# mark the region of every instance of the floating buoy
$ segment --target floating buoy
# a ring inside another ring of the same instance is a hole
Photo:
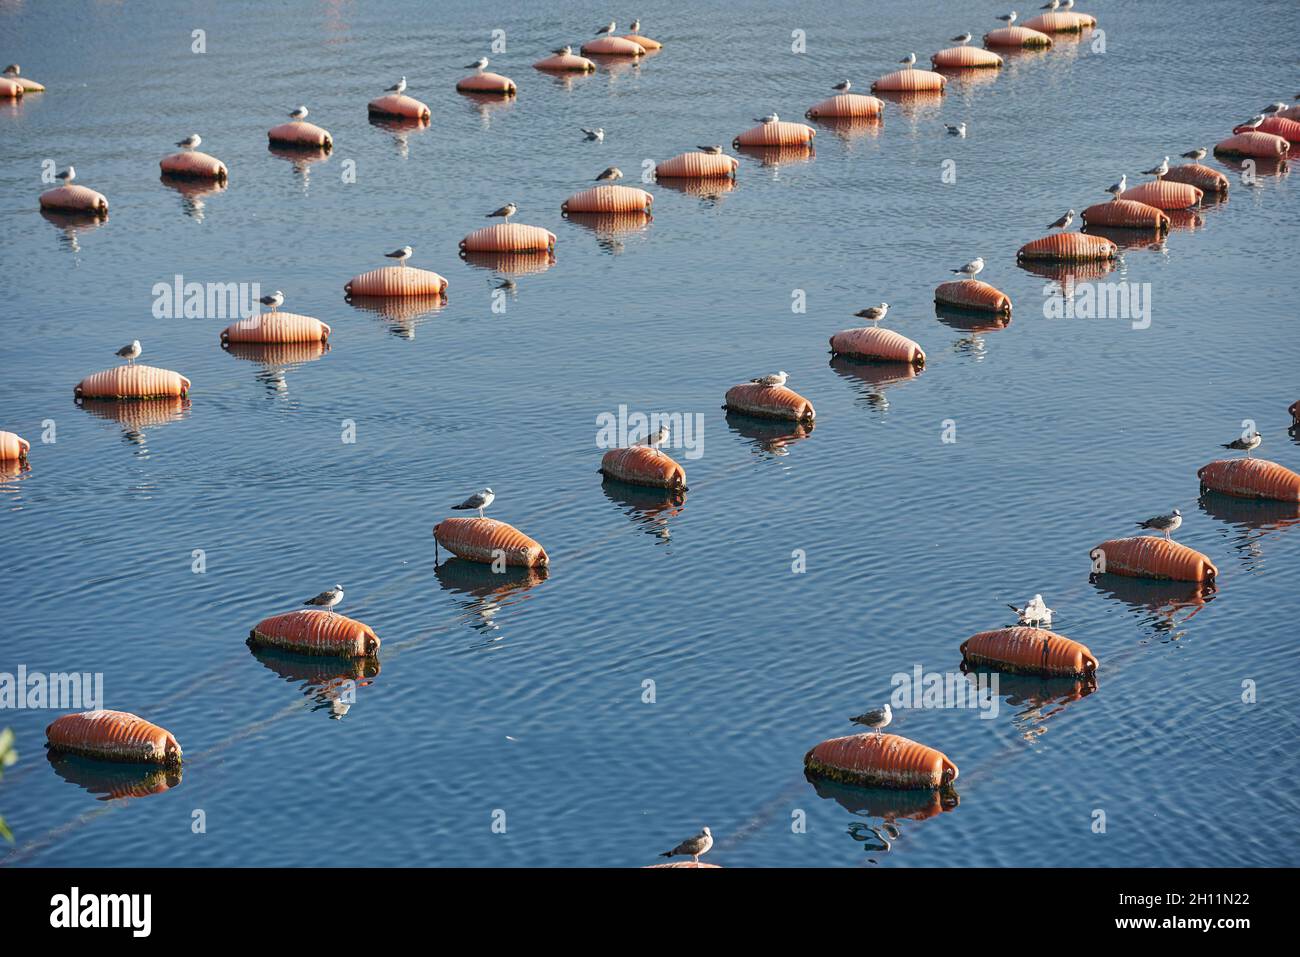
[[[18,84],[22,89],[23,94],[44,92],[46,88],[40,83],[18,73],[10,72],[5,72],[0,75],[0,80]],[[4,98],[1,93],[0,98]]]
[[[6,77],[0,77],[0,100],[7,99],[19,99],[24,95],[25,91],[23,84],[19,83],[16,78]]]
[[[998,670],[1049,677],[1092,677],[1099,665],[1087,646],[1046,629],[1024,626],[1018,626],[978,633],[959,646],[965,663],[975,666],[989,666]]]
[[[333,144],[332,138],[328,131],[314,124],[304,121],[293,121],[273,127],[268,133],[269,143],[284,147],[320,149],[327,151],[332,150]]]
[[[1266,118],[1258,127],[1239,126],[1233,129],[1234,134],[1242,133],[1253,129],[1257,132],[1279,136],[1291,143],[1300,143],[1300,122],[1286,117],[1274,115]]]
[[[585,56],[595,55],[610,56],[626,56],[637,57],[645,55],[647,49],[638,43],[623,37],[603,36],[591,40],[581,46],[580,52]]]
[[[810,144],[817,133],[812,127],[796,122],[778,121],[773,123],[761,124],[742,133],[733,139],[733,147],[749,146],[755,147],[800,146]]]
[[[240,320],[226,327],[220,334],[221,342],[248,343],[287,343],[320,342],[327,340],[331,332],[330,325],[312,317],[279,311],[268,313],[260,313]]]
[[[106,760],[176,766],[181,764],[182,752],[177,740],[170,732],[133,714],[117,711],[98,710],[62,715],[45,729],[50,749]]]
[[[74,394],[77,399],[148,399],[178,397],[186,398],[192,385],[189,379],[173,371],[137,364],[117,366],[91,375],[83,379],[75,388]]]
[[[489,226],[476,230],[464,238],[460,243],[461,252],[505,252],[550,251],[554,249],[556,238],[554,234],[540,227],[513,223],[503,223]]]
[[[1013,304],[1007,295],[989,284],[975,279],[964,279],[940,284],[935,291],[935,300],[937,304],[978,311],[1011,314]]]
[[[517,94],[517,87],[513,80],[499,74],[488,72],[468,76],[457,82],[456,87],[457,91],[462,92],[482,94],[497,94],[503,96],[513,96]]]
[[[380,297],[413,296],[444,296],[449,283],[445,278],[435,272],[408,266],[387,266],[375,269],[355,277],[345,285],[345,294],[349,296],[373,296]]]
[[[92,214],[101,217],[108,216],[108,203],[104,195],[86,187],[75,184],[70,184],[53,188],[40,194],[39,200],[41,208]]]
[[[1022,26],[1026,29],[1046,34],[1057,33],[1077,33],[1095,26],[1096,20],[1092,16],[1071,11],[1055,11],[1038,15],[1024,22]]]
[[[1283,137],[1273,134],[1251,131],[1237,134],[1215,145],[1214,150],[1215,155],[1240,156],[1259,158],[1275,158],[1288,156],[1291,144]]]
[[[681,154],[656,165],[655,174],[657,178],[699,178],[730,177],[736,174],[740,161],[731,156],[693,151]]]
[[[1201,486],[1234,497],[1290,502],[1300,502],[1300,474],[1279,464],[1264,459],[1240,457],[1213,461],[1199,469],[1197,473]]]
[[[1160,537],[1140,536],[1105,541],[1090,552],[1097,573],[1166,580],[1200,582],[1213,582],[1217,577],[1217,568],[1207,556],[1187,546]]]
[[[1169,230],[1171,223],[1169,215],[1161,209],[1144,203],[1131,200],[1116,200],[1107,202],[1098,203],[1083,210],[1081,217],[1085,226],[1117,227],[1150,230],[1162,233]]]
[[[807,752],[804,758],[805,770],[815,776],[851,784],[902,789],[946,787],[958,778],[958,767],[940,751],[898,735],[869,732],[824,741]]]
[[[1196,187],[1206,195],[1224,196],[1228,193],[1230,182],[1227,176],[1221,172],[1200,164],[1188,163],[1171,168],[1164,178],[1165,182],[1183,183]]]
[[[735,385],[726,392],[724,409],[761,417],[809,422],[815,419],[815,410],[808,400],[794,391],[783,386],[775,387],[764,386],[754,383]]]
[[[1001,56],[989,50],[970,46],[958,46],[939,51],[931,57],[932,66],[936,68],[958,69],[981,68],[1000,68],[1004,62]]]
[[[1050,47],[1053,42],[1051,36],[1037,30],[1024,27],[1012,26],[993,30],[983,36],[983,41],[986,47],[1039,48]]]
[[[926,92],[943,91],[947,82],[947,78],[936,72],[913,68],[896,71],[880,78],[872,84],[872,92]]]
[[[0,461],[23,461],[27,459],[31,443],[14,433],[0,430]]]
[[[1200,189],[1185,183],[1158,180],[1141,184],[1126,190],[1117,197],[1121,200],[1130,200],[1147,204],[1162,210],[1181,210],[1197,205],[1204,195]]]
[[[1076,262],[1115,259],[1118,255],[1118,247],[1114,242],[1103,237],[1079,232],[1063,232],[1055,232],[1022,246],[1017,253],[1017,261]]]
[[[884,102],[879,98],[863,94],[847,93],[837,95],[816,104],[806,111],[805,116],[812,119],[879,117],[884,110]]]
[[[353,658],[375,657],[378,653],[381,645],[380,639],[368,625],[340,614],[317,609],[302,609],[269,617],[261,621],[250,632],[246,643],[254,647],[273,647],[308,655]]]
[[[562,203],[562,213],[616,213],[637,212],[650,213],[653,203],[653,195],[639,188],[617,185],[600,185],[575,193]]]
[[[588,73],[596,71],[596,65],[591,59],[570,53],[566,55],[552,55],[533,63],[535,69],[551,72],[575,72]]]
[[[206,153],[195,151],[182,151],[165,157],[159,162],[163,175],[202,179],[210,179],[225,182],[228,178],[228,170],[224,163]]]
[[[662,451],[642,445],[610,450],[603,455],[599,471],[606,477],[631,484],[681,491],[685,490],[686,477],[683,467]]]
[[[454,517],[445,519],[433,528],[433,533],[437,544],[446,548],[456,556],[481,563],[493,563],[503,559],[506,566],[539,567],[548,565],[549,560],[546,552],[540,544],[507,523],[487,518]]]
[[[431,117],[430,108],[422,102],[412,97],[402,94],[387,94],[370,101],[368,105],[368,113],[381,116],[394,117],[428,122]]]
[[[653,52],[662,48],[663,44],[658,41],[636,34],[623,35],[624,39],[639,45],[647,52]]]
[[[896,332],[873,325],[836,332],[830,339],[830,349],[833,354],[868,360],[905,363],[918,367],[924,367],[926,359],[924,352],[916,342]]]

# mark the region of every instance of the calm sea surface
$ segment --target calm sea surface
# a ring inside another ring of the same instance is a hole
[[[643,162],[731,139],[767,111],[795,120],[846,76],[862,90],[913,49],[923,63],[954,34],[998,27],[988,3],[905,3],[559,4],[13,2],[0,2],[0,56],[50,88],[0,110],[0,209],[6,241],[0,280],[0,426],[33,440],[30,471],[0,477],[1,672],[102,672],[105,706],[140,713],[174,731],[186,751],[183,778],[163,794],[106,801],[140,779],[45,755],[50,710],[0,711],[21,755],[0,781],[0,812],[15,836],[0,854],[9,865],[640,865],[708,823],[723,866],[1296,865],[1300,812],[1294,679],[1300,509],[1198,497],[1197,471],[1252,418],[1265,435],[1261,456],[1300,469],[1286,407],[1300,397],[1294,310],[1298,194],[1285,173],[1242,185],[1160,246],[1134,243],[1106,281],[1146,284],[1152,321],[1044,318],[1044,276],[1016,266],[1015,251],[1064,211],[1105,200],[1104,186],[1200,144],[1210,146],[1269,101],[1293,97],[1300,6],[1267,0],[1234,17],[1212,2],[1089,0],[1106,34],[1007,59],[1000,73],[955,81],[937,103],[889,103],[878,127],[819,131],[813,157],[742,157],[735,189],[704,195],[656,184],[653,223],[621,232],[564,220],[559,203],[611,164],[637,182]],[[1102,662],[1097,689],[1005,678],[995,714],[960,708],[900,710],[891,729],[941,749],[961,767],[954,799],[811,785],[801,770],[809,746],[852,730],[846,717],[888,700],[895,672],[955,672],[968,635],[1011,623],[1004,604],[1041,592],[1057,613],[1056,629],[1089,645]],[[328,354],[291,363],[222,351],[222,318],[155,318],[155,283],[254,282],[334,327]],[[703,417],[703,455],[686,458],[690,491],[680,504],[599,481],[596,417],[620,408]],[[385,642],[377,671],[249,652],[248,628],[338,581],[348,590],[341,611],[370,623]],[[1218,593],[1126,580],[1089,583],[1089,548],[1175,506],[1186,516],[1178,536],[1221,568]],[[544,580],[435,563],[431,527],[484,484],[498,494],[490,513],[542,541],[553,562]],[[493,311],[497,271],[460,260],[456,243],[509,200],[559,238],[551,268],[522,275]],[[72,387],[135,337],[152,363],[192,378],[192,401],[178,408],[77,408]],[[403,242],[451,284],[444,307],[385,311],[346,303],[341,287]],[[665,47],[657,56],[568,79],[531,69],[545,51],[632,12]],[[893,306],[886,325],[920,342],[930,359],[920,375],[829,361],[826,338],[881,299]],[[780,368],[818,410],[811,434],[723,415],[728,386]],[[975,255],[1016,307],[1001,330],[935,316],[932,288]],[[110,219],[87,229],[39,213],[42,161],[68,164],[111,201]],[[192,131],[231,169],[229,188],[205,194],[160,183],[157,160]],[[324,162],[295,162],[268,151],[265,131],[301,102],[336,141]],[[365,103],[402,74],[434,113],[430,128],[404,132],[369,123]],[[507,38],[492,64],[520,85],[514,102],[478,104],[452,89],[499,28]],[[583,142],[580,125],[606,128],[603,144]],[[338,704],[346,678],[359,684],[350,709]],[[945,137],[943,123],[966,121],[966,140]]]

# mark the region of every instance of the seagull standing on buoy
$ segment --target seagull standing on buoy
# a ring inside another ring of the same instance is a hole
[[[182,140],[177,142],[175,145],[184,149],[192,150],[197,148],[201,144],[202,140],[201,136],[196,133],[188,136]]]
[[[503,218],[508,221],[510,217],[516,213],[518,208],[515,203],[510,202],[486,215],[485,219],[497,217]]]
[[[944,124],[948,135],[957,136],[964,139],[966,135],[966,125],[964,121],[957,125]]]
[[[972,34],[968,32],[963,33],[963,34],[950,38],[950,42],[963,46],[970,43],[972,39]]]
[[[623,172],[617,167],[611,166],[602,171],[594,180],[598,182],[605,181],[614,181],[623,178]]]
[[[783,387],[788,379],[788,374],[784,371],[779,371],[778,373],[757,377],[750,380],[751,383],[770,388]]]
[[[1039,9],[1051,11],[1056,11],[1061,5],[1061,0],[1049,0],[1049,2],[1041,6]]]
[[[697,149],[704,153],[712,155],[719,155],[723,153],[723,147],[720,145],[712,145],[710,146],[697,146]]]
[[[452,506],[453,510],[477,510],[480,518],[484,518],[484,511],[494,500],[495,496],[491,488],[486,488],[473,494],[460,504]]]
[[[1262,435],[1256,430],[1248,436],[1241,436],[1229,443],[1221,444],[1224,449],[1244,451],[1248,459],[1251,452],[1262,444]]]
[[[397,83],[387,88],[385,92],[401,95],[407,88],[407,80],[405,76],[402,76]]]
[[[554,55],[563,57],[568,56],[572,53],[572,49],[571,45],[566,45],[562,47],[554,49],[551,51]]]
[[[1067,11],[1073,8],[1075,0],[1062,0],[1060,7],[1060,10]]]
[[[1171,513],[1153,517],[1142,522],[1136,523],[1138,527],[1163,532],[1166,540],[1170,539],[1170,534],[1182,525],[1182,517],[1179,509],[1174,508]]]
[[[605,131],[601,128],[596,128],[592,129],[586,128],[581,128],[588,141],[604,142]]]
[[[873,730],[879,735],[892,721],[892,710],[890,704],[886,703],[882,708],[872,710],[850,718],[851,722],[863,725]]]
[[[344,591],[342,586],[336,583],[333,589],[324,591],[312,598],[303,602],[303,605],[322,608],[332,615],[334,607],[341,602],[344,596]]]
[[[468,65],[464,68],[473,69],[478,73],[482,73],[491,61],[486,57],[480,57],[471,64]]]
[[[1204,158],[1207,154],[1207,149],[1202,147],[1203,148],[1198,148],[1182,153],[1180,157],[1196,162]]]
[[[887,314],[890,307],[887,302],[881,302],[879,305],[863,309],[858,311],[853,314],[855,317],[865,319],[872,322],[878,322],[884,319]]]
[[[134,360],[142,354],[142,347],[140,341],[137,339],[116,351],[117,356],[127,360],[128,364],[133,364]]]
[[[1279,101],[1271,104],[1260,111],[1261,114],[1267,115],[1271,115],[1280,113],[1288,108],[1288,105],[1284,101]]]
[[[981,256],[965,264],[961,268],[949,270],[953,273],[962,275],[968,278],[972,278],[978,274],[983,270],[985,263]]]
[[[612,35],[616,29],[616,21],[611,20],[608,24],[600,28],[595,32],[595,36],[608,35]]]
[[[1051,626],[1053,613],[1051,609],[1046,606],[1041,594],[1036,594],[1022,609],[1013,604],[1008,603],[1008,607],[1017,613],[1019,624]]]
[[[916,64],[916,55],[914,52],[909,54],[901,60],[899,62],[907,68],[910,69]]]
[[[636,445],[645,445],[659,453],[659,445],[667,443],[670,433],[669,426],[663,423],[657,431],[638,441]]]
[[[1169,157],[1165,156],[1162,163],[1153,168],[1141,171],[1145,175],[1152,175],[1158,180],[1162,179],[1169,171]]]
[[[1003,21],[1008,28],[1013,25],[1017,18],[1017,12],[1012,9],[1009,13],[997,16],[996,19]]]
[[[1070,209],[1063,215],[1046,228],[1066,230],[1070,226],[1074,219],[1075,213],[1074,209]]]
[[[70,165],[67,168],[55,174],[55,178],[61,181],[66,185],[72,182],[76,179],[76,172],[74,166]]]
[[[713,845],[713,838],[709,827],[705,826],[699,834],[685,840],[668,852],[663,852],[660,856],[671,858],[677,855],[691,855],[694,863],[698,863],[699,857],[709,851]]]
[[[309,113],[308,109],[305,105],[301,105],[289,113],[290,118],[296,121],[300,121],[305,120]]]
[[[1265,118],[1263,114],[1258,114],[1250,120],[1240,125],[1245,128],[1254,129],[1258,128],[1264,122]]]
[[[754,121],[764,125],[768,125],[776,123],[780,120],[777,112],[773,112],[761,118],[754,118]]]
[[[1122,193],[1127,189],[1127,181],[1126,174],[1123,174],[1119,181],[1108,187],[1105,191],[1111,194],[1114,199],[1118,199]]]
[[[838,93],[847,93],[852,89],[852,84],[850,80],[846,79],[832,87],[832,90]]]
[[[277,290],[269,295],[261,297],[259,301],[262,305],[267,306],[273,313],[284,301],[284,295],[281,290]]]
[[[384,257],[398,260],[399,266],[404,267],[407,259],[411,257],[413,253],[413,249],[409,244],[404,246],[386,254]]]

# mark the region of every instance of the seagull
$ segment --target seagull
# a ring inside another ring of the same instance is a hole
[[[600,127],[592,129],[586,128],[580,128],[585,135],[588,141],[604,142],[605,131]]]
[[[1041,6],[1040,9],[1044,10],[1055,11],[1061,6],[1061,0],[1049,0],[1049,2]]]
[[[712,145],[710,146],[698,146],[697,149],[707,154],[714,155],[719,155],[723,153],[723,147],[720,145]]]
[[[750,380],[751,383],[770,388],[780,387],[784,386],[788,378],[788,374],[784,371],[779,371],[778,373],[757,377]]]
[[[1182,525],[1182,517],[1179,509],[1174,508],[1170,514],[1156,516],[1142,522],[1136,523],[1138,527],[1163,532],[1166,540],[1170,540],[1170,534]]]
[[[1247,128],[1254,129],[1259,127],[1264,122],[1265,118],[1263,114],[1258,114],[1249,121],[1239,125]]]
[[[387,88],[385,92],[401,95],[407,88],[407,81],[405,76],[403,75],[397,83]]]
[[[951,38],[950,41],[959,45],[967,45],[972,39],[972,35],[969,31],[962,34]]]
[[[1247,437],[1239,437],[1231,442],[1221,445],[1225,449],[1245,451],[1247,459],[1252,451],[1260,446],[1262,442],[1262,436],[1257,430]]]
[[[964,139],[966,135],[966,125],[964,121],[957,125],[944,124],[949,135],[957,136]]]
[[[1066,213],[1052,223],[1046,228],[1053,229],[1067,230],[1075,216],[1075,210],[1069,209]]]
[[[1017,12],[1012,9],[1009,13],[997,16],[996,19],[1005,22],[1008,27],[1014,24],[1017,18]]]
[[[1020,623],[1026,624],[1050,626],[1052,622],[1053,611],[1045,605],[1041,594],[1035,594],[1033,598],[1028,602],[1024,608],[1020,608],[1012,604],[1008,604],[1009,608],[1016,612]]]
[[[511,202],[487,214],[485,218],[501,217],[507,220],[517,212],[517,205]]]
[[[863,725],[879,733],[892,722],[892,710],[890,704],[886,703],[882,708],[871,710],[859,715],[851,717],[851,722]]]
[[[119,357],[126,359],[129,364],[133,364],[134,360],[142,354],[142,347],[140,342],[137,338],[129,344],[117,350],[115,354]]]
[[[846,79],[835,85],[830,89],[838,93],[847,93],[852,89],[852,84],[850,80]]]
[[[344,594],[343,586],[336,583],[333,589],[324,591],[312,598],[302,603],[303,605],[321,607],[333,615],[333,608],[342,601]]]
[[[881,302],[879,305],[863,309],[858,311],[853,314],[855,317],[865,319],[874,322],[878,322],[885,318],[890,308],[888,302]]]
[[[1071,10],[1074,5],[1075,0],[1062,0],[1062,2],[1059,9],[1065,11]]]
[[[1276,114],[1288,109],[1288,105],[1284,101],[1279,101],[1269,105],[1260,111],[1263,114]]]
[[[1123,174],[1120,179],[1105,190],[1109,193],[1116,199],[1127,189],[1127,181],[1126,174]]]
[[[75,166],[69,165],[66,169],[56,173],[55,178],[62,181],[66,184],[74,181],[76,177]]]
[[[629,28],[629,32],[634,35],[639,33],[640,27],[640,23],[639,19],[633,21]]]
[[[200,135],[196,133],[190,135],[174,145],[186,149],[195,149],[201,144],[202,140]]]
[[[616,28],[616,21],[611,20],[608,24],[598,29],[595,33],[596,36],[614,33]]]
[[[670,431],[668,425],[664,424],[655,432],[636,442],[635,444],[647,446],[659,452],[659,446],[666,443],[669,439]]]
[[[614,181],[623,178],[623,173],[619,168],[612,166],[602,171],[594,180],[598,182],[603,181]]]
[[[273,313],[284,301],[284,296],[281,290],[276,290],[274,293],[260,298],[259,302],[264,305],[269,307]]]
[[[1165,156],[1162,163],[1151,169],[1141,171],[1145,175],[1153,175],[1158,180],[1164,177],[1169,172],[1169,157]]]
[[[713,839],[710,829],[705,825],[700,833],[685,840],[671,850],[660,855],[664,857],[671,857],[677,855],[691,855],[696,864],[700,856],[708,852],[713,847]]]
[[[571,45],[565,45],[565,46],[551,50],[553,54],[559,56],[567,56],[572,53],[572,49]]]
[[[1196,162],[1204,158],[1207,154],[1207,149],[1202,147],[1203,148],[1198,148],[1182,153],[1181,157]]]
[[[972,278],[983,270],[985,263],[982,257],[978,257],[959,268],[950,270],[952,273],[964,275],[967,278]]]
[[[308,107],[301,105],[289,113],[290,118],[296,121],[304,120],[309,114]]]
[[[899,62],[908,68],[912,68],[916,62],[916,55],[914,52],[909,54],[901,60]]]
[[[495,495],[489,487],[484,489],[472,495],[459,505],[452,506],[453,510],[472,510],[477,509],[480,518],[484,518],[483,510],[494,502]]]
[[[486,68],[490,61],[488,57],[481,57],[464,68],[473,69],[481,73]]]
[[[406,261],[413,253],[413,249],[409,244],[404,246],[386,254],[384,257],[398,260],[400,266],[404,267]]]
[[[3,74],[7,76],[19,76],[21,72],[20,65],[18,64],[11,64],[4,67]]]
[[[768,125],[773,124],[779,121],[779,115],[775,112],[773,112],[761,118],[754,118],[754,121],[764,125]]]

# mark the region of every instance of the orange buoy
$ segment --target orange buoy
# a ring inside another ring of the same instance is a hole
[[[986,47],[1035,48],[1050,47],[1053,42],[1051,36],[1037,30],[1024,27],[1011,26],[990,31],[983,38]]]
[[[958,767],[942,752],[898,735],[869,732],[824,741],[807,752],[804,758],[805,770],[816,776],[851,784],[901,789],[936,788],[946,787],[958,778]]]
[[[333,144],[332,138],[328,131],[314,124],[304,121],[292,121],[274,127],[267,132],[270,143],[280,146],[295,148],[315,148],[331,151]]]
[[[1116,200],[1099,203],[1082,210],[1082,218],[1084,225],[1153,230],[1157,232],[1167,232],[1171,225],[1170,216],[1162,210],[1144,203],[1131,200]]]
[[[1218,569],[1208,557],[1193,549],[1162,537],[1140,536],[1105,541],[1088,553],[1094,561],[1096,572],[1153,579],[1200,582],[1211,582],[1217,577]]]
[[[1172,167],[1164,177],[1164,181],[1191,185],[1201,190],[1204,194],[1223,196],[1229,192],[1229,179],[1221,172],[1197,163],[1187,163]]]
[[[566,55],[552,55],[533,63],[535,69],[551,72],[575,72],[588,73],[596,71],[596,65],[591,59],[570,53]]]
[[[847,93],[837,95],[817,103],[805,112],[805,116],[812,119],[878,117],[883,113],[884,103],[880,98],[863,94]]]
[[[550,251],[554,249],[556,235],[543,228],[522,224],[500,223],[479,229],[466,236],[460,243],[461,252],[503,252]]]
[[[375,269],[355,277],[345,285],[345,294],[349,296],[376,296],[383,297],[406,296],[444,296],[449,283],[445,278],[435,272],[408,266],[388,266]]]
[[[988,666],[1008,672],[1053,677],[1092,677],[1099,664],[1087,646],[1046,629],[1024,626],[1018,626],[977,633],[960,646],[964,662],[976,666]]]
[[[118,366],[87,376],[75,387],[74,394],[77,399],[147,399],[177,397],[186,398],[192,385],[189,379],[173,371],[137,364]]]
[[[47,726],[46,733],[50,749],[106,760],[176,766],[182,763],[182,749],[173,734],[129,712],[97,710],[63,715]]]
[[[18,84],[22,89],[23,95],[30,93],[44,92],[46,88],[42,84],[22,75],[18,72],[7,70],[2,74],[0,74],[0,80]],[[3,94],[0,94],[0,98],[3,98]]]
[[[25,91],[24,85],[20,83],[14,78],[5,76],[0,78],[0,99],[19,99],[24,95]]]
[[[1267,460],[1243,457],[1212,461],[1197,471],[1201,486],[1233,497],[1292,502],[1300,502],[1300,474],[1281,465]]]
[[[916,342],[896,332],[873,325],[836,332],[830,339],[830,349],[833,354],[868,360],[906,363],[918,367],[924,367],[926,359],[924,352]]]
[[[647,52],[653,52],[662,48],[663,44],[655,40],[634,33],[622,36],[624,39],[639,45]]]
[[[327,340],[331,332],[329,325],[315,318],[297,314],[277,311],[269,313],[260,313],[240,320],[226,327],[220,334],[221,342],[250,343],[286,343],[319,342]]]
[[[734,386],[726,392],[724,409],[761,417],[805,421],[813,421],[816,413],[811,403],[799,394],[783,386],[771,387],[750,382]]]
[[[1217,144],[1214,148],[1214,153],[1230,156],[1241,156],[1257,158],[1275,158],[1288,156],[1291,144],[1283,137],[1274,134],[1251,131],[1237,134]]]
[[[500,74],[488,72],[474,74],[464,78],[457,82],[456,87],[457,91],[482,94],[498,94],[504,96],[513,96],[517,94],[517,87],[513,80]]]
[[[1163,180],[1157,180],[1138,185],[1124,191],[1118,198],[1122,200],[1131,200],[1153,206],[1162,210],[1183,210],[1198,204],[1204,195],[1201,190],[1188,184]]]
[[[0,430],[0,461],[23,461],[27,459],[31,443],[14,433]]]
[[[773,123],[761,124],[740,134],[733,139],[733,147],[749,146],[757,147],[803,146],[811,143],[817,133],[813,128],[801,123],[785,121],[778,121]]]
[[[487,518],[454,517],[445,519],[433,528],[435,542],[459,557],[482,563],[494,563],[500,560],[507,566],[528,567],[547,566],[549,561],[546,551],[540,544],[507,523]]]
[[[589,41],[581,46],[580,52],[585,56],[595,55],[612,56],[628,56],[637,57],[645,55],[647,49],[634,41],[623,37],[603,36]]]
[[[1300,123],[1293,119],[1275,115],[1266,118],[1258,127],[1254,128],[1257,132],[1279,136],[1291,143],[1300,143]],[[1241,133],[1252,129],[1252,127],[1242,125],[1234,128],[1233,133]]]
[[[424,122],[430,121],[431,115],[430,108],[422,102],[404,94],[387,94],[370,101],[368,105],[368,114],[417,120]]]
[[[880,78],[871,85],[872,92],[921,92],[944,91],[948,79],[936,72],[913,68],[896,71]]]
[[[958,46],[939,51],[931,57],[932,66],[936,68],[958,69],[981,68],[1000,68],[1003,64],[1003,57],[989,50],[970,46]]]
[[[657,178],[697,178],[730,177],[736,174],[739,164],[739,160],[731,156],[694,151],[681,154],[656,165],[655,172]]]
[[[41,208],[48,209],[88,213],[105,218],[108,214],[108,203],[104,195],[86,187],[75,184],[69,184],[48,190],[40,194],[39,200]]]
[[[965,279],[940,284],[935,291],[935,300],[936,304],[977,311],[1010,314],[1012,310],[1012,303],[1007,295],[989,284],[975,279]]]
[[[1095,26],[1096,20],[1092,16],[1071,11],[1055,11],[1038,15],[1024,22],[1022,26],[1026,29],[1046,34],[1057,33],[1076,33]]]
[[[274,647],[309,655],[354,658],[375,657],[378,653],[382,641],[368,625],[340,614],[318,609],[302,609],[266,618],[251,629],[247,641],[250,646]]]
[[[1061,232],[1053,233],[1022,246],[1017,253],[1017,261],[1076,262],[1115,259],[1118,255],[1118,247],[1114,242],[1103,237],[1079,232]]]
[[[617,185],[601,185],[575,193],[562,203],[562,213],[620,213],[637,212],[650,213],[654,198],[652,194],[639,188]]]
[[[183,151],[164,157],[160,162],[161,172],[166,175],[190,178],[209,179],[225,182],[228,178],[228,170],[224,163],[206,153],[195,151]]]
[[[676,491],[685,491],[686,476],[682,466],[662,451],[642,445],[607,451],[603,456],[599,471],[606,477],[631,484],[670,489]]]

